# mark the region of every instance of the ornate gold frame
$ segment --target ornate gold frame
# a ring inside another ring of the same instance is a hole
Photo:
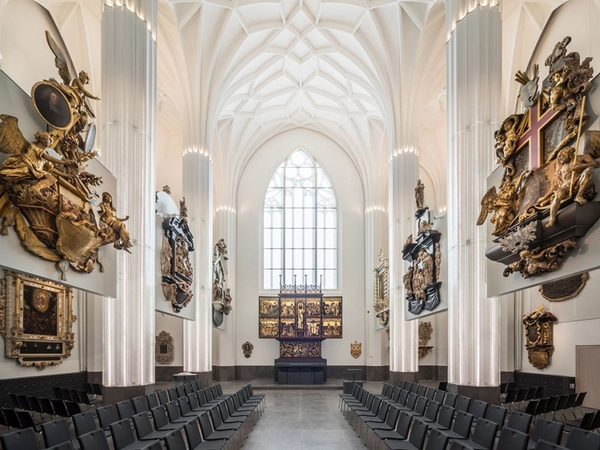
[[[162,331],[156,336],[155,347],[155,358],[157,363],[162,364],[169,364],[173,362],[174,358],[174,348],[173,339],[169,332]]]
[[[19,364],[28,367],[36,367],[41,370],[47,367],[61,364],[65,358],[69,357],[74,344],[74,334],[71,327],[76,318],[72,313],[72,289],[60,284],[5,269],[0,296],[0,310],[1,332],[5,340],[5,357],[18,360]]]
[[[388,324],[389,314],[389,272],[388,259],[384,257],[383,249],[379,250],[377,265],[374,271],[375,272],[374,309],[380,325],[385,326]]]

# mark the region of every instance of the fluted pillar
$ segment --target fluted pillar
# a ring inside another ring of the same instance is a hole
[[[156,24],[157,0],[145,0],[123,6],[122,2],[106,1],[103,9],[102,28],[102,159],[106,166],[117,177],[117,192],[113,192],[113,202],[119,217],[130,215],[126,224],[132,243],[131,254],[121,251],[117,251],[117,298],[103,300],[104,341],[103,372],[103,384],[108,387],[108,402],[137,393],[142,386],[154,383],[154,314],[155,286],[154,271],[155,249],[154,212],[155,172],[156,44],[153,34]]]
[[[389,165],[389,195],[390,209],[389,214],[390,234],[389,249],[390,259],[390,381],[396,385],[399,378],[411,380],[416,380],[418,369],[418,320],[405,321],[407,310],[404,287],[402,282],[403,276],[407,268],[407,263],[402,260],[402,248],[408,236],[415,233],[415,202],[414,189],[417,184],[419,176],[419,161],[415,148],[404,148],[394,152]]]
[[[183,158],[183,192],[188,208],[188,223],[195,242],[195,251],[191,254],[194,270],[194,281],[192,285],[195,305],[195,315],[193,321],[185,320],[183,328],[183,365],[184,371],[197,373],[204,386],[208,385],[212,377],[212,249],[214,244],[213,239],[212,188],[213,166],[212,162],[205,152],[194,150],[186,152]]]
[[[236,353],[241,344],[236,345],[236,313],[240,300],[237,294],[236,283],[236,264],[237,260],[236,251],[237,247],[236,240],[236,229],[237,217],[235,209],[230,204],[222,203],[216,206],[215,218],[213,228],[213,234],[215,242],[223,238],[227,246],[228,252],[227,276],[225,286],[230,289],[232,297],[232,309],[229,314],[224,316],[223,324],[217,328],[213,328],[213,362],[215,371],[214,376],[217,381],[231,381],[235,380]]]
[[[501,92],[501,26],[499,6],[482,6],[471,0],[450,0],[447,4],[447,28],[449,39],[447,43],[448,181],[448,331],[449,335],[448,380],[458,392],[495,400],[500,377],[499,356],[499,310],[497,298],[486,298],[485,259],[487,229],[476,225],[482,197],[487,190],[487,178],[493,168],[494,160],[494,132],[498,127],[497,119]]]
[[[389,365],[388,332],[381,326],[373,308],[375,300],[375,284],[376,280],[374,270],[377,265],[377,261],[380,249],[384,251],[384,257],[389,258],[388,231],[389,221],[385,206],[376,204],[367,208],[365,215],[365,266],[367,270],[367,274],[371,273],[371,276],[367,275],[365,299],[365,309],[370,312],[366,317],[364,354],[366,358],[367,371],[366,376],[367,380],[379,381],[388,379]]]

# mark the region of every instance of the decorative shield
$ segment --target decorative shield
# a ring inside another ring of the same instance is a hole
[[[355,341],[356,342],[350,344],[351,349],[350,350],[351,356],[355,358],[356,359],[361,355],[362,351],[362,344]]]

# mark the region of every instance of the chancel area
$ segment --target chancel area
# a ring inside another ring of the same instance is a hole
[[[0,442],[5,450],[73,445],[83,449],[290,448],[547,449],[600,449],[600,305],[596,293],[600,286],[600,135],[598,79],[600,6],[592,0],[529,1],[511,0],[381,1],[69,0],[0,0],[0,342]]]

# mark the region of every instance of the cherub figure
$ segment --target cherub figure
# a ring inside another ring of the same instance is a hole
[[[102,201],[99,206],[101,207],[98,211],[100,217],[100,221],[106,225],[110,229],[114,232],[115,236],[114,246],[118,249],[122,249],[130,253],[129,248],[133,247],[130,241],[130,237],[125,225],[123,222],[128,220],[129,216],[122,218],[118,218],[116,215],[116,210],[112,203],[112,196],[107,192],[102,193]]]
[[[581,155],[576,157],[576,161],[573,161],[575,150],[573,147],[565,147],[559,152],[555,162],[554,178],[551,188],[548,193],[539,199],[536,206],[539,207],[550,205],[550,219],[546,227],[554,225],[558,211],[562,202],[570,198],[575,195],[574,200],[581,205],[588,201],[584,196],[593,186],[593,177],[595,168],[600,167],[600,163],[589,154]]]

